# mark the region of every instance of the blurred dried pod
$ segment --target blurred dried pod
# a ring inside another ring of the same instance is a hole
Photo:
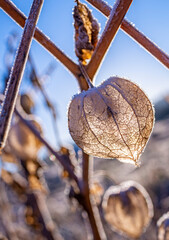
[[[34,107],[34,103],[30,95],[28,94],[22,94],[20,97],[20,103],[23,109],[27,114],[31,114],[32,108]]]
[[[100,86],[92,88],[79,94],[75,95],[70,104],[68,112],[68,124],[70,133],[73,139],[78,146],[83,149],[84,152],[90,155],[103,158],[116,158],[121,161],[133,163],[137,164],[139,158],[144,149],[152,131],[154,123],[154,114],[153,107],[150,101],[143,91],[135,84],[128,80],[117,77],[112,77],[103,82]]]
[[[158,229],[157,238],[159,240],[169,240],[169,212],[166,213],[158,220],[157,225]]]
[[[29,129],[21,120],[17,118],[15,121],[15,122],[11,127],[8,138],[8,143],[14,154],[19,158],[23,160],[34,159],[38,158],[37,157],[38,152],[42,145],[42,144],[40,141]],[[40,123],[33,117],[31,117],[27,119],[40,133],[42,133],[42,129]]]
[[[94,196],[96,203],[98,206],[101,205],[103,196],[106,190],[111,186],[115,185],[115,181],[109,176],[107,174],[105,171],[100,171],[102,170],[94,172],[94,173],[92,177],[91,182],[90,193]]]
[[[78,1],[76,1],[78,5],[74,7],[74,11],[73,15],[74,19],[75,35],[75,52],[80,61],[84,64],[86,64],[86,60],[90,59],[95,48],[97,44],[98,38],[99,28],[100,28],[98,23],[96,19],[94,19],[92,15],[90,10],[88,9],[86,5],[82,4]]]
[[[2,151],[1,155],[2,161],[12,163],[16,163],[16,165],[18,161],[16,157],[12,152],[11,148],[9,146],[8,141]]]
[[[108,189],[105,193],[102,205],[103,210],[105,219],[112,229],[131,238],[135,238],[136,239],[140,237],[150,222],[153,215],[153,207],[152,202],[149,195],[143,187],[139,184],[133,181],[127,181],[122,183],[118,186],[113,186]]]

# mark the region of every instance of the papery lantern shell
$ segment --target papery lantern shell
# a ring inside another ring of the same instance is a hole
[[[152,131],[154,122],[154,113],[152,104],[145,94],[137,85],[130,81],[119,77],[111,77],[100,85],[100,86],[92,88],[77,95],[75,95],[70,104],[68,114],[68,124],[70,133],[73,139],[78,146],[83,149],[84,152],[95,157],[108,158],[116,158],[121,161],[133,163],[137,164],[138,159],[143,151]]]
[[[122,183],[118,186],[113,186],[108,189],[105,193],[103,200],[102,206],[104,214],[104,217],[106,221],[113,230],[122,234],[126,235],[131,238],[135,238],[136,239],[140,237],[146,228],[149,224],[153,215],[153,205],[148,193],[146,191],[141,185],[133,181],[127,181]]]
[[[166,213],[158,220],[157,225],[158,229],[157,238],[159,240],[169,240],[169,212]]]

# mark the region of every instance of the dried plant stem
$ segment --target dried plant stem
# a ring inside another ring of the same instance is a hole
[[[79,65],[81,72],[83,75],[85,79],[88,84],[89,89],[90,88],[93,88],[94,86],[91,81],[85,69],[85,68],[79,60]]]
[[[34,36],[35,39],[45,48],[55,57],[74,75],[76,77],[78,76],[80,71],[79,70],[78,65],[74,63],[71,59],[62,52],[50,39],[37,28],[36,28]],[[0,0],[0,7],[14,20],[23,28],[26,20],[26,17],[11,1],[7,0]]]
[[[86,212],[87,212],[93,235],[93,239],[96,240],[105,240],[107,239],[103,228],[98,209],[93,198],[92,197],[90,193],[90,184],[92,176],[93,170],[93,157],[90,156],[83,152],[82,161],[82,182],[80,190],[80,195],[79,199],[77,196],[77,199],[81,205],[82,205]],[[88,88],[92,88],[94,87],[88,75],[84,66],[79,62],[79,65],[81,73],[81,78],[85,80],[88,85],[83,88],[83,86],[80,86],[82,91],[83,90],[87,90]]]
[[[93,54],[91,59],[88,65],[87,66],[87,72],[91,80],[94,76],[99,67],[104,56],[117,32],[124,17],[132,2],[132,0],[117,0],[112,10],[108,21],[106,25],[102,35]]]
[[[107,239],[101,222],[99,214],[98,208],[97,208],[94,200],[90,194],[90,183],[93,171],[93,157],[91,157],[88,155],[84,153],[83,154],[83,161],[82,170],[83,168],[82,177],[82,190],[81,188],[82,195],[84,199],[84,207],[88,215],[91,227],[93,234],[94,240],[105,240]]]
[[[134,28],[132,24],[125,20],[124,20],[122,25],[121,28],[127,33],[136,41],[141,45],[150,53],[163,64],[168,68],[169,68],[169,55],[168,55],[163,51],[154,43],[147,37],[141,33],[138,29]]]
[[[158,60],[168,68],[169,68],[169,55],[168,55],[163,51],[155,44],[148,38],[142,33],[137,29],[129,22],[125,19],[124,18],[120,27],[125,32],[143,47]],[[106,16],[109,17],[111,11],[111,7],[105,2],[102,0],[85,0],[87,1],[99,10]]]
[[[53,129],[54,131],[56,141],[60,147],[59,131],[58,133],[58,131],[56,121],[56,111],[54,106],[51,102],[46,91],[45,90],[45,89],[40,80],[38,77],[38,76],[33,59],[31,55],[30,54],[29,52],[28,59],[29,63],[30,63],[32,68],[32,72],[34,76],[34,79],[36,87],[40,90],[42,95],[43,95],[45,102],[52,116]]]
[[[34,33],[36,24],[38,20],[39,15],[43,2],[43,0],[34,0],[34,1],[31,8],[29,16],[25,24],[25,25],[21,41],[16,56],[13,68],[8,81],[6,93],[5,94],[5,98],[2,107],[2,111],[0,117],[0,146],[1,150],[4,147],[5,143],[7,137],[10,124],[16,101],[22,77],[29,51],[32,40]]]
[[[79,185],[79,181],[76,175],[75,174],[72,166],[68,164],[71,161],[67,159],[66,160],[66,156],[62,156],[54,150],[46,140],[40,135],[39,131],[36,130],[32,124],[28,121],[19,113],[17,109],[15,109],[15,113],[19,118],[30,130],[48,149],[57,159],[63,167],[69,174],[70,178],[74,180],[77,184],[78,185]]]

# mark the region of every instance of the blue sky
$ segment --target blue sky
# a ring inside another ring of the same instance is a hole
[[[140,86],[154,102],[169,93],[169,70],[160,63],[121,30],[119,30],[99,70],[95,79],[95,84],[97,85],[111,76],[117,75],[121,77],[125,77],[140,85]],[[45,87],[52,101],[56,103],[59,116],[58,121],[59,134],[63,144],[71,142],[71,138],[68,132],[67,125],[67,111],[68,105],[73,95],[79,91],[78,85],[75,78],[66,70],[64,66],[60,63],[37,43],[33,40],[31,52],[35,62],[38,73],[42,74],[50,62],[56,63],[57,67],[49,80],[45,83]],[[127,19],[135,24],[135,26],[153,41],[162,49],[169,54],[169,30],[168,26],[169,20],[169,0],[134,0],[126,16]],[[50,37],[53,42],[76,62],[78,62],[74,52],[74,44],[73,35],[74,33],[72,11],[75,4],[73,0],[45,0],[39,20],[37,25],[46,35]],[[12,31],[17,31],[21,37],[22,29],[0,9],[1,34],[0,35],[0,75],[2,79],[4,72],[4,65],[5,43],[8,36]],[[36,113],[43,121],[43,125],[45,136],[54,147],[56,145],[51,124],[51,118],[48,112],[42,105],[42,96],[38,93],[34,95],[36,103]],[[33,0],[13,0],[12,2],[27,15]],[[85,3],[93,10],[93,15],[99,20],[101,27],[101,35],[107,20],[102,14],[94,9],[85,0],[80,2]],[[27,91],[25,82],[22,82],[21,90]],[[108,4],[113,5],[114,1],[108,1]]]

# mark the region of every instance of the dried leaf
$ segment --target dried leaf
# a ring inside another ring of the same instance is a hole
[[[93,52],[96,46],[98,40],[99,26],[98,22],[94,19],[92,15],[90,10],[88,9],[86,5],[82,4],[78,1],[76,7],[75,5],[74,12],[73,17],[74,17],[75,37],[75,52],[80,61],[84,64],[86,64],[86,60],[91,58]]]
[[[76,144],[87,154],[103,158],[116,158],[122,161],[134,163],[136,164],[151,134],[154,122],[154,115],[153,108],[151,103],[143,91],[135,84],[128,80],[116,77],[112,77],[105,81],[98,87],[94,87],[75,96],[70,104],[68,114],[68,122],[70,133]]]
[[[128,181],[123,183],[118,186],[113,186],[108,189],[105,193],[102,206],[104,211],[104,217],[109,224],[113,230],[125,234],[131,238],[139,238],[149,223],[153,215],[153,205],[148,193],[146,191],[141,185],[133,181]]]
[[[158,234],[157,239],[160,240],[168,240],[169,238],[169,212],[168,212],[162,216],[158,221],[157,224],[158,230]]]

